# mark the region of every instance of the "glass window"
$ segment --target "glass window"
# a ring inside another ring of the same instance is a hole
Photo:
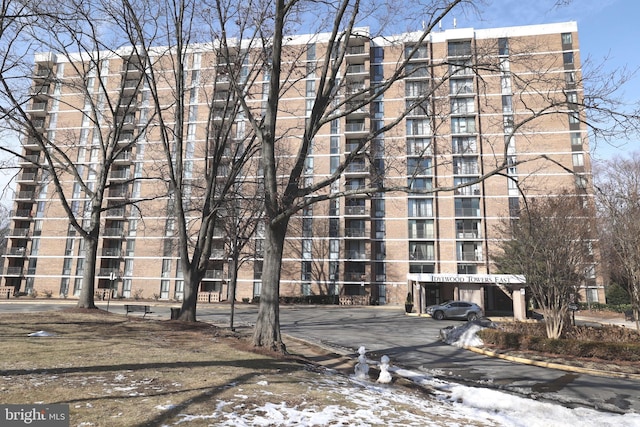
[[[580,133],[573,132],[575,133],[571,133],[571,144],[575,146],[579,146],[582,145],[582,138]]]
[[[475,122],[475,117],[455,117],[451,119],[451,133],[473,133],[476,131]]]
[[[569,123],[573,124],[580,123],[579,114],[578,112],[572,112],[570,113],[569,114]]]
[[[453,98],[451,101],[451,114],[460,114],[475,113],[475,107],[474,98]]]
[[[564,52],[563,55],[563,60],[564,64],[573,64],[574,60],[573,52]]]
[[[473,94],[473,80],[470,78],[466,78],[462,79],[450,79],[450,91],[452,95],[469,94]]]
[[[584,166],[584,155],[581,153],[575,153],[572,155],[573,165],[575,167],[580,167]]]
[[[498,53],[500,56],[504,56],[509,55],[509,46],[508,39],[506,38],[499,38],[498,41]]]
[[[569,91],[571,92],[567,92],[567,102],[576,104],[577,102],[578,104],[578,97],[577,92],[573,91]]]
[[[433,210],[432,208],[433,204],[432,199],[408,199],[408,205],[409,217],[433,217]]]
[[[572,44],[572,34],[570,33],[562,33],[561,36],[563,45],[568,45]]]
[[[452,41],[448,42],[448,56],[471,56],[471,43],[470,39],[465,41]]]
[[[502,98],[503,113],[511,113],[513,110],[512,99],[512,95],[503,95]]]

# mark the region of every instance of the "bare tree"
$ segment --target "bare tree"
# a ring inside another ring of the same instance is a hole
[[[626,157],[618,157],[598,164],[598,172],[596,176],[596,199],[598,203],[600,236],[604,246],[608,248],[608,257],[604,262],[608,265],[610,274],[621,279],[626,285],[631,301],[637,329],[640,329],[638,314],[640,310],[640,160],[640,154],[636,152]]]
[[[19,133],[24,149],[22,153],[13,152],[27,167],[22,168],[23,180],[32,181],[21,190],[31,194],[31,201],[17,207],[20,212],[32,211],[36,195],[45,193],[49,185],[53,186],[60,208],[69,220],[69,239],[78,234],[82,239],[78,249],[83,264],[76,267],[83,277],[78,307],[95,308],[96,272],[106,284],[105,276],[117,276],[120,268],[116,260],[121,248],[121,240],[114,239],[112,245],[101,248],[103,258],[114,257],[97,266],[99,236],[104,225],[102,214],[108,210],[117,211],[138,202],[132,194],[134,178],[130,163],[123,167],[120,161],[129,159],[132,150],[145,134],[147,121],[138,119],[133,111],[136,98],[130,95],[144,84],[140,70],[142,59],[129,47],[122,47],[129,41],[115,34],[112,38],[104,37],[104,27],[110,25],[101,2],[93,2],[90,8],[80,4],[24,4],[14,24],[20,26],[21,39],[14,38],[4,56],[15,61],[10,69],[2,70],[0,89],[3,102],[2,111],[8,127]],[[74,128],[61,129],[55,122],[57,109],[75,110],[81,119],[81,130]],[[111,221],[106,225],[112,232],[124,235],[123,221]],[[19,53],[35,55],[36,65],[24,61],[33,59]]]
[[[475,185],[498,176],[508,176],[508,168],[529,163],[530,177],[538,170],[550,167],[567,175],[568,182],[573,181],[573,168],[552,156],[541,154],[516,159],[508,154],[512,135],[535,135],[537,122],[570,115],[577,121],[602,130],[605,137],[638,129],[638,114],[615,110],[605,79],[587,96],[562,89],[567,87],[566,77],[555,62],[541,63],[531,52],[530,46],[513,46],[512,67],[517,60],[520,72],[514,86],[514,104],[521,113],[505,124],[505,135],[500,135],[493,144],[494,163],[486,160],[481,174],[476,178],[438,186],[427,185],[418,179],[419,172],[431,167],[452,168],[451,159],[435,156],[433,146],[421,147],[425,161],[415,165],[410,179],[404,183],[384,181],[385,171],[408,166],[393,162],[393,156],[387,153],[388,164],[374,162],[380,136],[393,137],[395,128],[417,109],[425,108],[433,118],[431,124],[434,135],[450,125],[445,116],[451,107],[445,95],[450,89],[450,76],[471,71],[481,89],[496,83],[483,79],[482,74],[505,72],[504,63],[493,53],[499,47],[477,44],[472,61],[461,64],[445,61],[434,66],[431,84],[420,88],[419,95],[395,118],[373,128],[356,143],[348,147],[347,153],[326,177],[309,182],[304,179],[304,169],[318,133],[332,122],[372,105],[401,82],[426,70],[411,64],[411,60],[420,53],[420,46],[443,18],[459,7],[474,5],[464,1],[435,1],[420,4],[422,25],[403,50],[406,40],[386,40],[389,44],[397,43],[400,56],[384,59],[397,65],[381,79],[373,78],[362,85],[349,85],[342,76],[350,43],[359,38],[369,41],[379,35],[377,31],[362,32],[357,26],[362,20],[378,18],[382,10],[386,15],[379,25],[398,19],[402,11],[390,4],[381,5],[359,0],[327,4],[297,0],[281,0],[271,4],[213,5],[221,17],[234,16],[233,22],[219,19],[222,46],[237,38],[237,28],[259,26],[256,36],[246,41],[246,48],[255,50],[252,63],[264,61],[249,72],[269,77],[256,79],[266,82],[261,91],[241,85],[233,85],[260,145],[264,171],[265,213],[266,218],[262,291],[258,316],[253,338],[254,345],[284,351],[279,326],[279,299],[284,243],[292,216],[312,204],[358,194],[376,195],[385,192],[409,192],[417,194],[431,194]],[[364,158],[371,169],[370,185],[333,188],[348,167]],[[316,80],[311,101],[305,113],[287,110],[280,101],[288,94],[302,92],[301,84],[308,75]],[[322,34],[323,51],[311,60],[307,46],[297,44],[286,34],[297,34],[303,26],[306,33]],[[597,127],[598,121],[586,121],[586,111],[592,109],[602,114],[598,119],[617,118],[618,127]],[[283,127],[281,118],[305,115],[304,121]],[[292,147],[285,165],[278,155],[283,146]],[[573,72],[571,84],[580,87],[582,74]],[[310,9],[320,18],[310,27],[308,16]],[[484,106],[501,112],[504,107],[487,102]],[[251,98],[263,100],[257,107]],[[546,190],[540,186],[536,191],[542,193]],[[527,183],[517,182],[522,187]]]
[[[588,199],[582,195],[565,193],[554,197],[530,199],[526,207],[521,211],[518,219],[503,219],[498,229],[503,238],[497,245],[501,251],[493,256],[492,260],[503,274],[523,274],[526,278],[528,289],[544,316],[546,330],[548,338],[559,338],[562,332],[570,303],[576,303],[579,290],[586,282],[594,260],[592,248],[595,241],[595,231],[593,225],[593,212]]]

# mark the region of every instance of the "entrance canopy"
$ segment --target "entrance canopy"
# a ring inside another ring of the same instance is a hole
[[[520,320],[526,319],[526,307],[525,294],[526,280],[524,275],[494,274],[457,274],[435,273],[408,273],[407,278],[409,290],[417,301],[417,310],[420,315],[424,312],[427,300],[427,289],[449,289],[454,299],[462,299],[477,303],[485,309],[484,288],[488,286],[498,288],[512,300],[513,306],[514,318]]]

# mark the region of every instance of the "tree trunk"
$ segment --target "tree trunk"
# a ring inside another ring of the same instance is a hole
[[[281,337],[279,318],[279,292],[280,276],[284,243],[288,222],[288,218],[275,225],[266,226],[264,249],[264,259],[262,275],[262,285],[259,309],[253,337],[253,345],[268,348],[274,351],[285,353],[286,349]]]
[[[238,271],[237,264],[238,266],[237,258],[237,254],[233,254],[231,262],[230,269],[231,274],[229,286],[228,297],[230,300],[230,330],[233,331],[235,330],[234,323],[235,305],[237,284]]]
[[[181,307],[180,314],[178,318],[180,320],[190,322],[196,322],[196,313],[198,289],[200,283],[201,277],[200,275],[187,269],[188,270],[183,269],[184,275],[184,296]]]
[[[85,251],[83,268],[84,268],[82,287],[77,305],[78,308],[97,309],[94,296],[95,292],[95,284],[98,242],[97,236],[98,232],[92,233],[87,237],[84,238],[84,247]],[[96,237],[93,236],[95,233]]]

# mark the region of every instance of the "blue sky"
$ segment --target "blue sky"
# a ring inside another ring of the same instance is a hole
[[[579,41],[582,61],[589,57],[593,63],[600,63],[607,59],[603,72],[607,72],[626,67],[630,70],[639,70],[619,95],[628,103],[636,103],[640,101],[640,50],[637,46],[640,36],[640,0],[574,0],[570,1],[552,0],[483,0],[486,6],[478,5],[482,16],[462,16],[456,17],[458,28],[467,27],[484,28],[538,24],[568,21],[578,22]],[[615,141],[615,146],[602,143],[591,147],[593,159],[604,159],[634,151],[640,150],[640,139]],[[569,3],[565,5],[556,6],[556,3]]]
[[[452,15],[443,24],[443,28],[451,28],[455,16],[458,28],[470,27],[486,28],[538,24],[568,21],[577,21],[578,25],[580,48],[583,62],[588,56],[595,63],[601,62],[606,58],[605,72],[627,66],[630,70],[640,69],[640,49],[635,45],[640,38],[640,0],[534,0],[476,0],[480,14]],[[601,143],[596,146],[592,143],[593,159],[605,159],[640,149],[639,139],[615,141],[615,146]],[[640,98],[640,71],[628,84],[621,95],[629,103],[638,102]],[[0,171],[0,201],[9,204],[11,196],[1,193],[8,177]],[[569,3],[565,5],[556,6],[556,3]]]

